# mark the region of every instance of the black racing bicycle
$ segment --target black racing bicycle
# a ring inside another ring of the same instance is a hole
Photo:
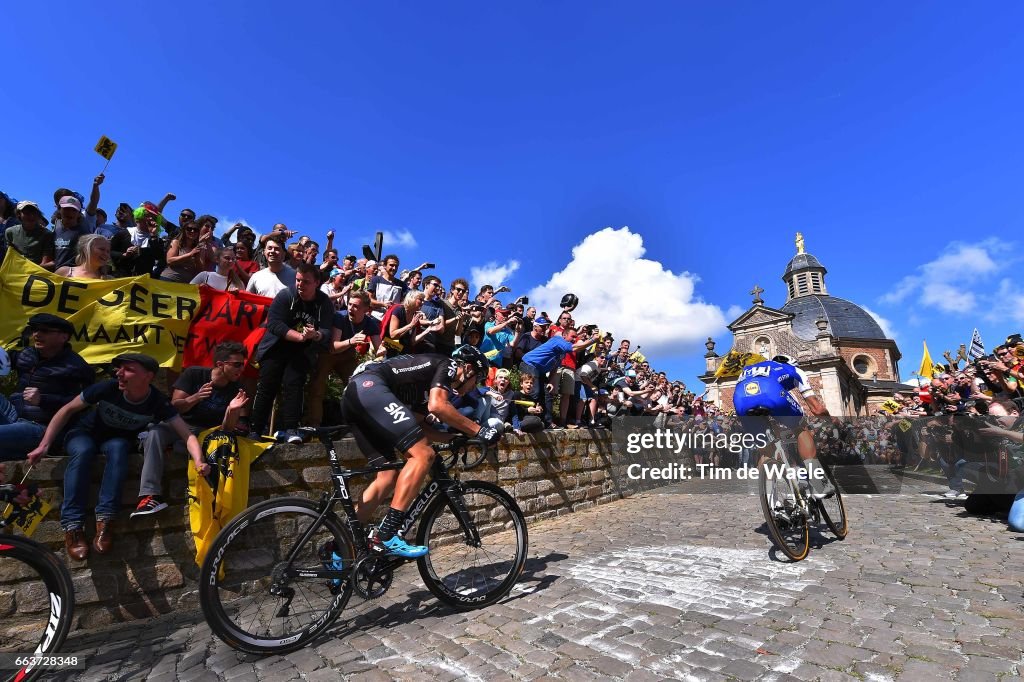
[[[4,617],[0,627],[0,680],[20,682],[34,680],[47,668],[48,662],[58,654],[71,628],[75,601],[72,579],[66,566],[46,547],[26,537],[0,532],[0,575],[17,579],[13,585],[5,585],[6,596],[0,592],[0,612]],[[0,483],[0,510],[10,503],[14,512],[5,520],[0,517],[0,531],[10,528],[23,510],[14,500],[18,493],[17,486]]]
[[[802,465],[794,466],[793,443],[789,442],[776,432],[777,440],[768,445],[767,460],[760,466],[759,487],[759,497],[769,536],[778,549],[794,561],[800,561],[808,555],[810,547],[810,526],[819,526],[822,521],[839,540],[843,540],[848,532],[848,522],[839,486],[829,466],[819,460],[822,469],[835,491],[821,500],[810,495],[809,484],[798,476],[798,472],[805,471]]]
[[[506,596],[521,574],[527,557],[528,538],[525,517],[512,496],[496,485],[482,481],[460,481],[448,471],[452,467],[470,468],[483,460],[483,454],[471,458],[470,448],[485,448],[480,442],[459,435],[448,443],[435,444],[436,456],[427,483],[410,508],[400,531],[405,537],[418,522],[414,544],[429,546],[429,554],[415,560],[380,554],[369,549],[367,528],[358,520],[350,494],[348,479],[402,468],[404,461],[352,470],[342,467],[331,437],[345,434],[347,426],[300,430],[304,436],[316,437],[328,451],[333,489],[317,502],[301,497],[276,498],[253,505],[232,520],[220,532],[206,555],[200,574],[200,594],[203,613],[213,632],[234,649],[257,654],[285,653],[302,648],[338,618],[354,592],[366,599],[380,598],[392,584],[394,571],[405,562],[416,561],[425,586],[443,603],[460,611],[488,606]],[[340,503],[344,515],[337,515],[334,507]]]

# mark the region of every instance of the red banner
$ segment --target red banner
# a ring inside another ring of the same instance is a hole
[[[192,318],[184,348],[183,367],[196,366],[213,367],[213,351],[217,344],[224,341],[236,341],[242,343],[248,351],[250,361],[265,330],[262,326],[272,299],[243,291],[233,292],[220,291],[203,285],[199,287],[201,299],[199,309]],[[246,376],[257,376],[251,365],[246,368]]]

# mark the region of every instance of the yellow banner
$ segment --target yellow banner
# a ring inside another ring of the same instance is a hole
[[[0,269],[0,346],[11,348],[17,344],[31,316],[40,313],[51,313],[67,320],[76,328],[70,344],[88,363],[101,364],[124,352],[142,352],[154,358],[164,367],[179,367],[191,320],[199,304],[200,298],[197,286],[153,280],[149,275],[108,280],[91,280],[58,276],[33,263],[10,249]]]

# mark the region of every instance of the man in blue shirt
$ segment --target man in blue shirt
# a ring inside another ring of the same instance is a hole
[[[555,388],[549,384],[549,376],[560,364],[567,353],[576,351],[591,345],[594,341],[587,339],[576,341],[576,332],[572,329],[565,329],[534,349],[524,355],[520,367],[522,371],[534,376],[533,399],[538,402],[547,394],[549,401]],[[549,407],[547,414],[552,414]]]

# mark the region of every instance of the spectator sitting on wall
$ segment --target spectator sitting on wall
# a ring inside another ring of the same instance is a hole
[[[85,279],[109,279],[108,270],[111,258],[111,252],[110,243],[107,238],[99,234],[82,235],[77,241],[76,246],[77,253],[73,266],[65,266],[57,269],[56,274],[61,276]]]
[[[45,228],[46,221],[37,203],[29,201],[22,201],[17,204],[16,213],[19,223],[6,229],[5,235],[8,248],[12,248],[29,260],[49,270],[54,270],[54,234]]]
[[[185,368],[174,384],[170,402],[186,423],[190,433],[197,436],[200,432],[219,425],[225,432],[235,431],[240,414],[248,399],[239,381],[246,363],[247,351],[240,343],[227,341],[219,343],[213,351],[213,368],[194,366]],[[177,429],[167,422],[156,425],[148,431],[143,448],[144,458],[137,506],[131,517],[156,513],[168,506],[161,497],[166,449],[184,441]]]
[[[234,249],[230,247],[223,247],[216,254],[217,269],[213,271],[205,270],[199,273],[191,280],[191,284],[208,286],[219,291],[236,291],[244,289],[245,285],[242,280],[239,271],[236,267],[237,257]]]
[[[251,276],[246,291],[270,298],[273,298],[282,291],[295,286],[296,276],[296,271],[283,262],[285,252],[282,243],[275,238],[267,240],[264,252],[267,266]]]
[[[96,507],[96,534],[91,547],[100,554],[107,554],[112,548],[114,538],[113,525],[120,506],[122,484],[128,472],[128,457],[136,449],[138,435],[151,424],[167,421],[184,441],[191,457],[204,476],[209,472],[198,441],[164,395],[151,385],[159,366],[153,358],[139,353],[123,353],[110,363],[116,368],[116,378],[91,385],[58,411],[48,426],[38,447],[28,454],[30,459],[39,457],[49,450],[74,415],[94,406],[70,430],[65,441],[65,449],[68,459],[64,481],[64,498],[61,510],[61,524],[65,532],[65,545],[71,559],[84,560],[90,551],[83,531],[93,463],[100,451],[107,457]]]
[[[320,426],[323,418],[323,402],[329,377],[333,376],[346,384],[363,356],[374,353],[380,344],[381,324],[369,314],[370,302],[368,293],[360,291],[349,295],[347,310],[335,313],[333,320],[333,330],[329,352],[320,354],[316,368],[310,380],[304,422],[308,426]]]
[[[318,353],[328,349],[332,336],[333,307],[327,297],[318,287],[318,268],[314,265],[302,262],[295,274],[295,289],[286,288],[277,293],[268,310],[265,333],[260,342],[256,354],[260,369],[258,387],[251,414],[252,429],[257,434],[264,434],[274,401],[280,393],[281,400],[277,420],[277,436],[291,443],[302,442],[296,430],[302,411],[302,401],[305,384],[311,368],[316,366]],[[268,260],[271,255],[268,243]]]
[[[71,348],[69,341],[74,331],[72,324],[56,315],[41,313],[29,318],[26,330],[29,343],[24,350],[11,352],[9,367],[17,370],[17,390],[7,398],[0,394],[0,460],[23,460],[39,443],[56,412],[92,383],[95,375],[93,369]]]
[[[510,408],[510,419],[513,431],[518,435],[525,433],[535,433],[544,430],[544,411],[543,402],[537,400],[534,396],[534,379],[532,375],[520,373],[520,389],[513,394],[509,402]]]

